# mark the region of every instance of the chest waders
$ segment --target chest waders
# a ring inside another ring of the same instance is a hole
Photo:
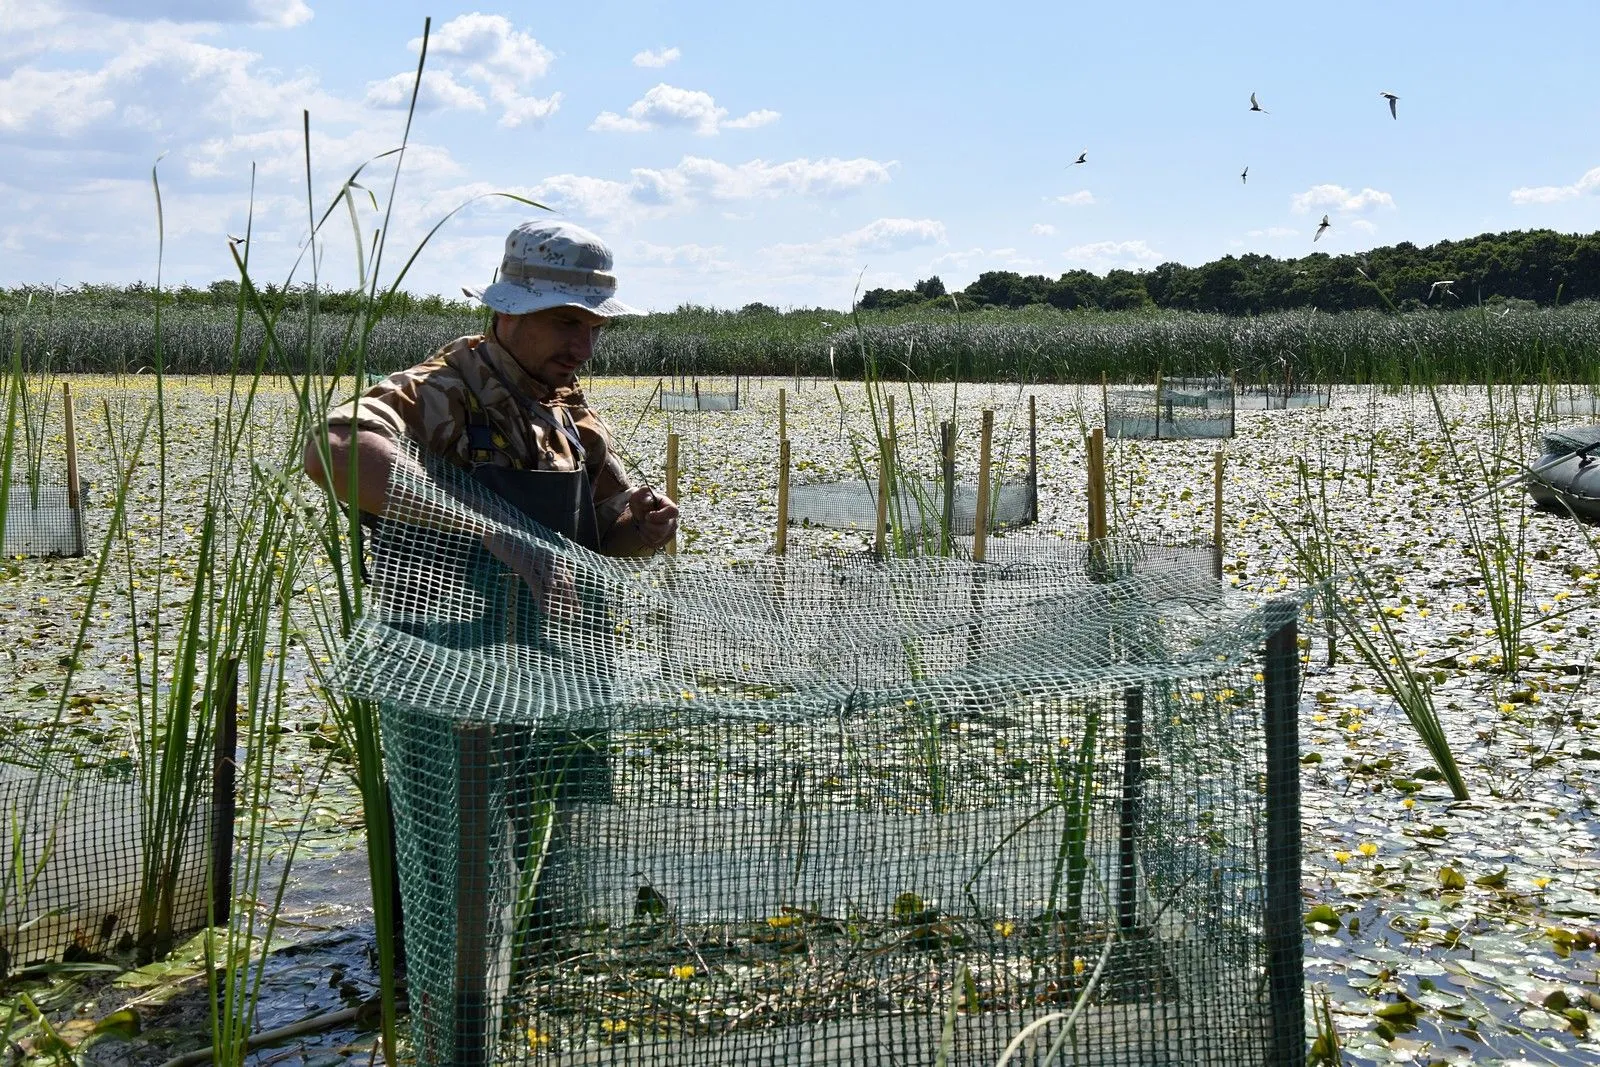
[[[582,921],[585,912],[581,857],[574,854],[573,820],[584,805],[610,803],[612,792],[608,731],[603,728],[546,727],[528,724],[461,724],[456,727],[458,825],[455,889],[456,930],[455,1065],[487,1065],[507,1026],[515,1028],[515,1003],[532,967],[548,966],[560,950],[558,932]],[[566,438],[577,460],[575,471],[529,469],[508,451],[508,441],[490,425],[480,400],[469,392],[467,433],[471,476],[517,511],[547,529],[596,552],[599,536],[585,453],[569,412],[534,405],[528,413]],[[484,552],[485,640],[513,645],[542,643],[548,618],[524,580]],[[578,574],[573,574],[580,609],[593,603]]]

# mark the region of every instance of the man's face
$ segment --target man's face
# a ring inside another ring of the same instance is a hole
[[[531,377],[552,388],[573,385],[578,371],[591,356],[598,331],[608,320],[583,308],[575,307],[558,307],[523,315],[496,314],[496,337]]]

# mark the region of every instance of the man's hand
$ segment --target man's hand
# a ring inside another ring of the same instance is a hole
[[[536,607],[543,613],[571,618],[577,616],[579,605],[576,588],[571,570],[563,560],[545,544],[535,539],[518,539],[500,530],[490,530],[482,535],[482,543],[489,552],[519,575],[532,593]]]
[[[635,489],[629,494],[627,512],[631,516],[638,538],[649,548],[656,549],[668,543],[677,533],[679,512],[676,504],[662,493],[647,486]]]

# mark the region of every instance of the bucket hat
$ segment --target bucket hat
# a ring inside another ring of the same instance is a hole
[[[582,307],[605,318],[644,313],[614,298],[617,285],[610,248],[596,235],[569,222],[526,222],[509,233],[497,281],[481,289],[463,288],[463,292],[498,312],[519,315],[562,306]]]

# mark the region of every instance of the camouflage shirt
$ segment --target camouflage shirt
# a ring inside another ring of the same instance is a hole
[[[407,435],[420,446],[463,467],[482,462],[521,469],[577,470],[581,455],[592,485],[598,529],[603,543],[623,511],[631,485],[606,429],[577,386],[553,389],[528,375],[507,351],[488,336],[474,335],[450,341],[424,362],[390,376],[367,389],[358,400],[339,405],[328,414],[327,425],[352,425],[394,438]],[[492,449],[474,448],[467,429],[471,423],[487,424]]]

